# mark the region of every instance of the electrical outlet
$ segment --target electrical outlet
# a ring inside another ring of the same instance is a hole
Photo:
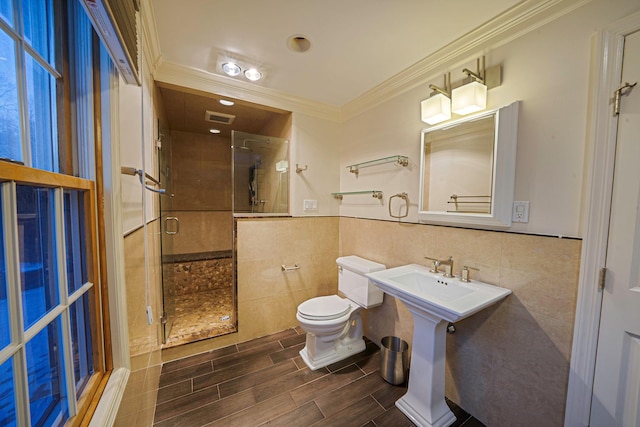
[[[528,223],[529,217],[529,201],[513,201],[512,222]]]

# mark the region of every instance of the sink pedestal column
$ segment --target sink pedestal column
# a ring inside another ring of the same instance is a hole
[[[394,404],[415,424],[420,427],[447,427],[457,420],[445,402],[445,373],[446,341],[446,328],[449,322],[433,316],[407,304],[407,308],[413,314],[414,324],[413,346],[412,350],[408,392]]]

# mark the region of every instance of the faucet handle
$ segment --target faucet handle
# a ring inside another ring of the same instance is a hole
[[[438,273],[438,268],[440,265],[440,260],[433,258],[425,256],[424,258],[432,261],[432,267],[429,271],[433,273]]]
[[[470,277],[470,273],[469,270],[472,270],[479,271],[479,269],[474,267],[467,266],[465,265],[461,271],[461,279],[459,279],[463,282],[467,282],[467,283],[471,281]]]

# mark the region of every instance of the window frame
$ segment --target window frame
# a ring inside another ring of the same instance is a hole
[[[101,292],[97,268],[98,264],[97,241],[97,222],[95,182],[89,180],[35,169],[20,165],[3,163],[0,173],[0,182],[3,203],[4,235],[6,247],[6,257],[9,310],[11,329],[11,344],[0,352],[0,364],[14,356],[13,363],[17,422],[20,426],[22,422],[29,424],[28,414],[29,398],[27,389],[25,343],[61,316],[63,331],[63,344],[66,378],[66,391],[70,418],[66,421],[70,425],[79,425],[108,375],[105,365],[106,358],[103,345]],[[57,251],[58,282],[60,301],[56,306],[24,332],[20,288],[20,268],[18,256],[19,239],[17,227],[17,215],[16,188],[17,183],[44,188],[53,188],[55,195],[55,222]],[[66,266],[66,253],[63,190],[79,190],[84,192],[85,230],[87,257],[87,274],[88,282],[69,294]],[[76,397],[71,345],[70,312],[72,305],[88,292],[93,298],[92,315],[90,325],[94,342],[93,355],[94,373],[86,383],[80,398]]]
[[[76,13],[87,13],[76,0],[53,0],[52,5],[55,34],[55,65],[50,64],[23,39],[22,18],[21,4],[13,0],[13,26],[0,20],[0,27],[14,42],[20,134],[20,144],[24,165],[0,161],[0,189],[3,195],[2,199],[4,238],[8,243],[5,253],[7,292],[11,330],[11,343],[4,349],[0,348],[0,364],[13,357],[17,425],[29,424],[29,401],[26,359],[24,355],[25,338],[29,339],[60,317],[63,331],[66,395],[69,407],[68,425],[86,424],[93,414],[113,369],[109,309],[107,291],[108,287],[104,232],[104,208],[96,201],[104,199],[102,168],[102,91],[106,90],[108,103],[113,88],[104,88],[104,76],[113,72],[113,64],[107,62],[101,52],[99,38],[92,27],[90,39],[85,41],[91,49],[90,65],[92,69],[85,77],[92,90],[87,95],[92,99],[84,104],[90,107],[79,120],[74,104],[75,90],[77,85],[73,61],[75,41],[72,36],[76,30],[71,18],[71,7],[76,7]],[[26,338],[22,318],[22,307],[14,304],[21,301],[20,273],[19,268],[15,194],[16,184],[53,188],[56,213],[56,230],[62,230],[56,235],[59,293],[61,300],[56,307],[30,327]],[[55,89],[56,102],[50,107],[56,109],[57,143],[57,173],[32,168],[32,145],[29,127],[26,71],[27,53],[56,78]],[[89,281],[70,293],[67,287],[64,223],[64,190],[79,190],[84,192],[84,224],[86,240],[87,274]],[[91,329],[94,373],[88,378],[79,397],[75,393],[76,381],[72,357],[70,313],[73,304],[85,295],[90,295],[90,304],[84,308],[90,311],[90,324],[84,326]],[[93,180],[73,177],[72,174],[84,176]]]

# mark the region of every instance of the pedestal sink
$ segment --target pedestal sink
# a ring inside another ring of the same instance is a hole
[[[506,297],[512,292],[507,289],[476,281],[464,282],[457,278],[446,278],[441,274],[430,272],[428,268],[417,264],[403,266],[366,274],[372,281],[386,293],[404,302],[414,318],[414,332],[410,374],[407,393],[396,402],[396,406],[416,425],[422,427],[443,427],[451,425],[456,419],[446,404],[444,394],[445,382],[446,330],[448,323],[464,319]]]

